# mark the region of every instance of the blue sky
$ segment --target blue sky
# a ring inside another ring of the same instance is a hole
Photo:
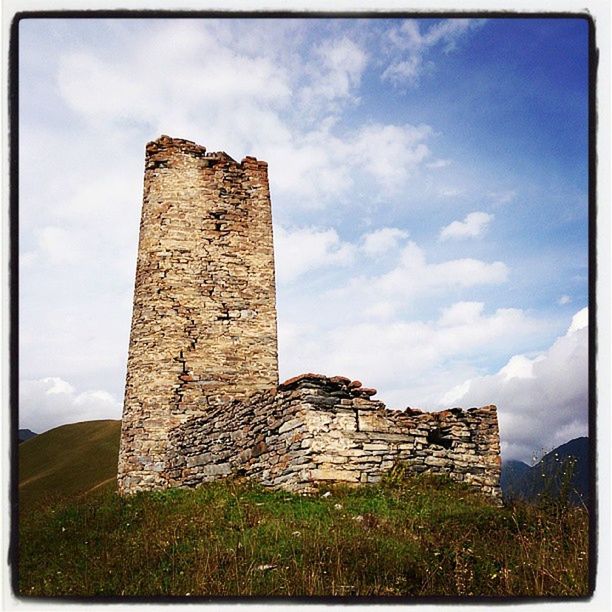
[[[269,162],[275,235],[281,379],[306,371],[347,375],[377,388],[388,407],[419,406],[428,410],[493,403],[499,406],[504,458],[525,458],[587,432],[588,130],[588,24],[581,19],[65,20],[23,20],[20,25],[20,331],[21,425],[39,431],[68,421],[120,417],[127,351],[140,210],[145,143],[163,134],[190,139],[239,159],[250,154]]]

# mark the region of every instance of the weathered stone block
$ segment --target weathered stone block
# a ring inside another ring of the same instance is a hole
[[[370,412],[358,411],[359,429],[361,431],[384,432],[389,432],[395,429],[392,422],[379,412]]]
[[[302,425],[304,420],[297,418],[285,422],[279,427],[278,432],[280,434],[290,431]]]
[[[364,443],[363,446],[363,450],[366,451],[385,451],[389,448],[387,444],[377,443]]]
[[[328,480],[343,482],[359,482],[359,472],[336,469],[314,469],[310,471],[310,479],[316,481],[330,481]]]

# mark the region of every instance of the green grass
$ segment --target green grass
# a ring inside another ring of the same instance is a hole
[[[19,593],[34,596],[215,596],[335,596],[356,595],[379,596],[490,596],[587,595],[587,516],[583,509],[566,506],[559,512],[527,505],[499,509],[488,505],[484,499],[445,479],[420,477],[397,484],[349,489],[334,487],[331,495],[306,497],[277,491],[267,491],[252,483],[223,481],[188,490],[142,493],[123,499],[110,490],[94,498],[64,503],[21,519]]]
[[[30,439],[19,446],[19,501],[22,512],[27,512],[43,505],[48,505],[56,501],[106,489],[112,490],[116,488],[117,461],[119,448],[120,421],[112,420],[101,420],[71,424],[61,426]]]

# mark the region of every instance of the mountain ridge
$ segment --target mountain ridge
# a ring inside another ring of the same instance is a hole
[[[535,465],[531,466],[521,461],[511,460],[502,462],[502,470],[500,482],[504,499],[521,499],[532,501],[544,495],[555,497],[566,494],[572,503],[588,503],[589,499],[590,486],[589,441],[588,437],[578,437],[560,445],[543,456]]]

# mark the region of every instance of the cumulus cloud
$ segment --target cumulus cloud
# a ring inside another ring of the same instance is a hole
[[[425,251],[413,241],[406,242],[408,232],[391,227],[366,233],[348,250],[335,231],[299,230],[295,237],[283,230],[277,234],[294,252],[285,251],[283,259],[296,265],[295,273],[318,266],[350,262],[354,271],[372,264],[373,255],[384,253],[388,269],[371,275],[351,276],[342,286],[335,277],[336,286],[318,294],[303,293],[283,303],[284,317],[279,319],[279,349],[281,377],[289,377],[301,371],[318,371],[358,377],[384,390],[383,400],[395,408],[409,403],[431,409],[440,408],[439,399],[445,385],[458,384],[479,371],[475,364],[486,354],[488,358],[502,359],[512,350],[528,346],[543,333],[549,334],[548,325],[517,308],[496,308],[490,313],[482,301],[458,300],[439,308],[439,317],[431,320],[407,311],[406,305],[431,298],[445,302],[449,289],[456,293],[480,285],[497,285],[507,280],[508,268],[501,262],[488,262],[467,258],[428,263]]]
[[[300,48],[300,35],[293,40],[283,38],[286,48],[280,53],[273,37],[263,45],[230,44],[226,28],[212,20],[206,26],[192,22],[166,22],[144,32],[131,30],[123,33],[121,62],[111,55],[89,50],[73,50],[62,57],[58,73],[58,88],[69,107],[95,125],[105,122],[123,127],[132,123],[150,125],[152,134],[165,133],[190,136],[212,148],[223,148],[237,157],[253,151],[273,164],[277,171],[272,177],[273,187],[301,194],[295,203],[311,204],[336,195],[351,185],[350,174],[356,171],[368,174],[384,188],[395,188],[431,154],[426,142],[432,131],[429,126],[371,124],[342,132],[334,127],[344,105],[358,103],[358,90],[368,59],[364,49],[346,35],[325,37],[311,49]],[[176,40],[181,40],[179,53],[176,48]]]
[[[462,238],[478,236],[485,232],[489,224],[494,216],[484,212],[472,212],[467,215],[463,221],[454,221],[447,226],[443,227],[439,234],[442,241],[454,238]]]
[[[303,103],[308,107],[319,107],[321,101],[329,102],[338,99],[353,98],[353,93],[360,84],[362,74],[367,64],[367,54],[354,42],[345,36],[337,40],[327,40],[321,45],[315,49],[313,61],[306,68],[309,77],[307,85],[301,89],[300,94]]]
[[[217,115],[226,104],[236,111],[244,98],[258,103],[264,114],[269,107],[286,104],[291,94],[290,76],[266,56],[239,52],[224,43],[215,23],[204,26],[196,21],[173,20],[149,24],[146,31],[115,31],[125,50],[125,60],[117,63],[112,55],[99,52],[77,50],[68,52],[61,58],[58,75],[58,85],[66,103],[85,117],[116,122],[132,117],[151,122],[158,129],[168,120],[179,123],[188,119],[196,104],[205,103],[205,110],[213,110]],[[170,79],[159,78],[160,74],[172,75]],[[198,73],[204,74],[204,78],[193,78]],[[139,79],[132,78],[136,71]]]
[[[465,258],[445,261],[438,263],[427,263],[424,250],[411,240],[401,251],[399,264],[393,269],[374,280],[372,284],[375,288],[386,293],[410,295],[420,292],[452,287],[469,287],[486,284],[500,284],[506,281],[508,274],[508,268],[504,263],[498,261],[490,263],[471,258]]]
[[[588,327],[588,308],[583,308],[574,315],[567,333],[571,333]]]
[[[53,36],[34,27],[38,19],[23,24],[21,58],[36,68],[20,81],[21,99],[37,112],[20,114],[20,216],[21,244],[20,333],[25,426],[40,432],[42,423],[117,416],[125,371],[142,189],[144,144],[163,133],[195,140],[211,150],[223,149],[236,158],[252,153],[269,162],[275,225],[281,371],[289,375],[305,369],[349,374],[385,390],[384,400],[399,407],[408,403],[434,409],[447,388],[479,377],[482,362],[528,351],[546,323],[519,309],[505,308],[502,291],[494,304],[477,301],[468,289],[478,287],[478,300],[510,276],[507,264],[487,258],[436,259],[399,229],[426,194],[435,196],[441,184],[426,179],[450,164],[437,153],[435,126],[420,124],[404,114],[391,120],[360,97],[376,52],[342,25],[315,29],[296,20],[227,20],[109,20],[94,33],[75,20],[53,20]],[[437,61],[433,51],[451,52],[477,22],[450,19],[434,26],[394,22],[383,25],[393,57],[376,56],[388,64],[387,81],[397,84],[414,83]],[[443,190],[449,199],[473,189],[456,175]],[[506,368],[505,377],[536,367],[517,359]],[[334,281],[311,287],[318,274]],[[393,220],[393,207],[402,208],[402,220]],[[364,209],[370,218],[381,220],[366,226]],[[365,228],[385,226],[362,236]],[[515,196],[499,193],[499,202]]]
[[[427,125],[391,125],[376,123],[358,127],[345,133],[341,136],[333,133],[333,122],[324,123],[318,129],[302,133],[298,131],[294,132],[292,138],[282,142],[262,141],[260,149],[264,158],[278,170],[271,177],[271,188],[289,201],[293,206],[305,208],[323,208],[353,187],[357,178],[363,175],[373,180],[376,188],[384,192],[396,192],[422,166],[430,154],[428,143],[432,133],[431,127]]]
[[[362,128],[348,145],[347,156],[361,169],[372,176],[387,190],[394,190],[419,166],[430,156],[430,150],[425,141],[432,135],[432,128],[424,123],[417,126],[409,124],[398,126],[394,125],[372,124]]]
[[[503,353],[510,346],[522,343],[537,331],[542,323],[518,309],[497,309],[489,314],[482,303],[455,303],[444,309],[436,320],[411,320],[400,317],[389,318],[385,308],[391,305],[378,300],[372,307],[381,309],[381,320],[350,322],[329,328],[319,327],[315,342],[311,330],[300,333],[299,326],[293,326],[291,337],[285,337],[281,349],[283,375],[289,376],[301,371],[319,371],[359,378],[365,383],[385,389],[380,398],[394,408],[415,405],[435,410],[443,407],[434,392],[450,380],[462,381],[461,376],[473,369],[472,360],[477,360],[482,351]]]
[[[121,419],[121,404],[108,392],[101,390],[88,390],[79,392],[68,382],[58,377],[46,377],[38,380],[24,380],[20,382],[19,395],[20,408],[19,415],[19,428],[27,428],[40,433],[63,424],[100,419]]]
[[[449,53],[456,49],[460,41],[467,33],[480,27],[484,21],[480,19],[449,19],[440,21],[426,29],[421,27],[417,20],[410,19],[402,22],[401,26],[390,29],[389,40],[393,49],[400,52],[399,57],[395,57],[381,75],[382,80],[398,85],[417,85],[424,72],[433,69],[434,61],[426,59],[434,47],[440,46],[444,53]]]
[[[408,237],[408,232],[397,228],[382,228],[366,234],[362,238],[363,242],[362,249],[369,256],[376,256],[395,249],[402,240]]]
[[[354,245],[342,241],[334,229],[299,228],[287,229],[277,225],[274,230],[275,254],[278,283],[287,283],[310,271],[330,266],[345,266],[352,263],[356,249]]]
[[[578,436],[588,435],[588,309],[584,308],[575,314],[565,335],[558,338],[550,348],[533,357],[522,354],[514,355],[496,374],[469,379],[444,394],[440,401],[446,405],[462,405],[466,407],[493,403],[498,406],[502,444],[502,454],[505,459],[518,459],[529,462],[533,455],[549,450]]]
[[[336,120],[345,104],[356,104],[362,74],[367,64],[367,54],[358,44],[346,36],[329,36],[308,52],[300,48],[300,37],[284,41],[292,52],[281,54],[272,39],[263,44],[230,44],[226,27],[218,22],[171,21],[152,25],[145,30],[117,30],[115,44],[122,46],[121,62],[109,53],[91,49],[70,50],[60,57],[56,84],[64,103],[91,126],[124,128],[147,125],[152,137],[163,133],[195,139],[213,150],[222,149],[237,157],[255,152],[277,170],[271,177],[273,191],[292,196],[289,201],[299,207],[320,207],[352,186],[354,175],[364,173],[374,179],[381,189],[397,189],[430,154],[426,141],[432,135],[430,126],[369,124],[341,132],[335,129]],[[299,53],[307,60],[301,63],[294,58]]]
[[[240,20],[109,20],[96,32],[73,20],[55,20],[52,26],[33,19],[23,24],[21,66],[31,67],[22,76],[24,109],[20,119],[20,238],[22,270],[20,292],[21,373],[26,380],[44,380],[53,362],[56,374],[80,389],[105,389],[116,396],[121,393],[127,349],[141,201],[144,143],[164,133],[197,141],[211,150],[225,150],[236,159],[250,153],[268,161],[276,225],[276,256],[279,284],[292,283],[310,272],[350,267],[362,243],[355,238],[350,244],[328,225],[318,227],[312,211],[360,205],[358,197],[346,197],[358,183],[377,193],[402,190],[432,157],[433,129],[429,125],[346,117],[343,112],[360,104],[360,87],[370,59],[362,40],[334,27],[315,31],[294,21],[246,23]],[[384,298],[379,306],[364,305],[372,317],[389,317],[396,307],[393,299]],[[373,199],[368,191],[360,206],[370,207]],[[402,237],[386,235],[399,246]],[[371,239],[368,248],[381,250]]]

